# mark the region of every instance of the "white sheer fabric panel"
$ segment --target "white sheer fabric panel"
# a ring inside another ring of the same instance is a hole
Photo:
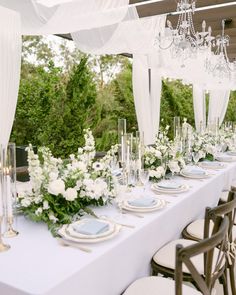
[[[153,144],[152,128],[151,111],[150,100],[149,83],[148,64],[148,60],[146,55],[133,55],[133,69],[132,73],[133,85],[133,91],[135,107],[138,124],[140,132],[144,134],[144,144]]]
[[[80,30],[88,29],[117,23],[122,20],[127,12],[129,0],[85,0],[76,0],[58,4],[59,5],[48,7],[37,2],[39,1],[31,0],[0,0],[0,5],[1,5],[20,12],[22,20],[22,35],[36,35],[59,34],[74,32]]]
[[[95,29],[76,32],[72,33],[72,37],[79,49],[87,53],[96,54],[117,54],[119,53],[146,54],[153,51],[156,36],[162,31],[164,30],[166,17],[165,15],[143,18],[139,18],[135,7],[130,7],[125,17],[122,22],[116,25],[103,27]]]
[[[143,55],[139,55],[135,54],[133,57],[133,92],[136,112],[139,129],[144,135],[144,144],[153,144],[155,141],[155,137],[157,133],[159,128],[160,110],[161,88],[162,82],[160,74],[157,65],[153,59],[152,54],[151,56]],[[150,70],[150,76],[149,73],[149,68]]]
[[[195,127],[197,131],[200,131],[201,123],[202,125],[202,126],[205,130],[206,124],[206,106],[205,95],[205,91],[201,86],[194,84],[193,87],[193,101],[194,113],[195,123]]]
[[[162,91],[162,77],[160,71],[160,62],[159,55],[158,55],[154,52],[148,56],[149,60],[150,74],[150,105],[151,127],[151,133],[152,131],[151,138],[152,143],[154,143],[155,139],[155,135],[157,134],[159,129],[160,115],[161,89]]]
[[[210,93],[209,107],[208,116],[208,124],[210,124],[214,122],[216,122],[217,119],[219,119],[219,124],[221,125],[224,119],[228,105],[230,95],[230,91],[228,90],[211,90]]]
[[[14,118],[17,101],[18,92],[20,75],[21,53],[21,32],[20,30],[21,26],[20,15],[14,11],[4,8],[0,6],[0,65],[1,63],[0,72],[0,144],[8,145],[7,144],[9,140]]]

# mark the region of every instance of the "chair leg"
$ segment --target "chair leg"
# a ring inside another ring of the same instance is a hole
[[[234,264],[233,264],[229,266],[229,270],[230,280],[231,289],[232,295],[236,295],[236,290],[235,281],[234,268]]]
[[[227,278],[225,274],[224,272],[220,278],[220,282],[223,286],[224,295],[229,295],[228,290]]]

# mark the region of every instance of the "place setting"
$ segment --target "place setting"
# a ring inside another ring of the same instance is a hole
[[[200,167],[204,169],[215,170],[219,170],[224,168],[227,166],[223,163],[218,161],[201,161],[203,162],[199,162],[198,165]]]
[[[236,160],[236,151],[229,151],[227,152],[218,154],[216,158],[217,161],[222,162],[235,162]]]
[[[153,183],[151,186],[151,188],[155,193],[162,194],[167,194],[174,195],[188,191],[190,187],[186,184],[182,184],[177,182],[173,180],[163,180],[157,183]]]
[[[118,235],[122,227],[122,225],[107,219],[103,218],[83,218],[70,224],[63,225],[58,231],[58,235],[60,236],[64,243],[72,246],[76,245],[83,250],[87,252],[92,252],[90,251],[86,251],[87,248],[82,247],[82,249],[80,244],[94,244],[106,241],[113,238]]]
[[[209,172],[202,168],[198,166],[194,165],[192,166],[187,166],[183,169],[181,170],[180,175],[186,178],[194,179],[199,180],[203,180],[208,178],[212,175]]]

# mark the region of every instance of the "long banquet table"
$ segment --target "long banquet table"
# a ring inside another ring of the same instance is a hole
[[[7,240],[12,247],[9,251],[0,253],[0,295],[77,295],[117,295],[122,293],[131,282],[140,277],[150,274],[150,260],[155,251],[172,239],[179,237],[182,230],[189,222],[203,215],[206,206],[213,206],[217,204],[222,190],[229,188],[236,171],[236,163],[227,163],[224,169],[216,171],[212,170],[212,176],[202,181],[190,179],[178,178],[179,182],[186,183],[191,187],[188,191],[177,196],[163,195],[159,197],[168,201],[166,207],[158,211],[143,214],[143,218],[126,214],[122,217],[124,223],[135,225],[135,229],[123,227],[120,233],[112,239],[101,243],[87,246],[93,250],[90,254],[71,247],[62,247],[52,236],[44,224],[37,224],[27,220],[22,216],[18,217],[18,229],[20,233],[18,237]],[[98,215],[103,214],[114,216],[118,214],[115,206],[110,205],[95,210]],[[154,194],[149,190],[149,194]]]

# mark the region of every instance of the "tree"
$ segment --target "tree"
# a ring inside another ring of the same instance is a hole
[[[83,144],[83,129],[96,125],[97,118],[100,115],[96,113],[96,86],[91,72],[88,68],[87,61],[87,57],[83,57],[78,65],[75,65],[65,89],[65,93],[53,100],[53,104],[51,104],[44,130],[41,132],[40,139],[41,143],[48,146],[53,151],[54,155],[66,157],[71,153],[75,153],[79,146]]]

